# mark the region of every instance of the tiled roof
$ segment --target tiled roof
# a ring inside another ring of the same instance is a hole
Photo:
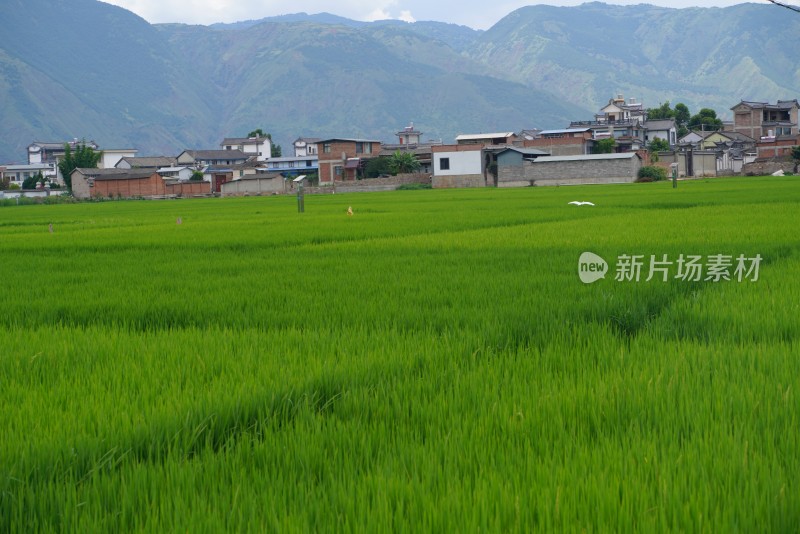
[[[106,169],[84,168],[78,168],[75,172],[79,172],[85,176],[90,177],[96,180],[116,180],[139,179],[148,178],[156,173],[154,170],[128,169]]]
[[[150,168],[169,167],[175,165],[176,161],[175,157],[158,156],[156,157],[124,157],[119,161],[124,161],[129,164],[133,168]]]

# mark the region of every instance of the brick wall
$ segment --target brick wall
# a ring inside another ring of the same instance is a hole
[[[476,175],[459,175],[437,176],[432,176],[432,188],[457,188],[480,187],[486,187],[486,182],[483,175],[478,174]]]

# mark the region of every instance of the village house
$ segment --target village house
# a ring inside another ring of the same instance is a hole
[[[76,138],[71,141],[61,142],[33,142],[27,148],[29,164],[45,163],[55,165],[62,159],[65,153],[65,146],[69,145],[73,151],[77,146],[83,144],[95,151],[99,150],[99,146],[93,141],[81,141]]]
[[[483,146],[490,145],[510,145],[517,141],[517,136],[515,132],[500,132],[496,133],[464,134],[456,136],[456,143],[459,145],[479,145]]]
[[[225,138],[220,145],[223,150],[232,151],[239,151],[248,156],[253,156],[259,161],[265,161],[271,157],[272,146],[270,138],[266,137],[251,137],[247,138]]]
[[[794,137],[798,135],[798,111],[800,107],[798,100],[778,100],[776,104],[771,104],[764,102],[756,102],[742,101],[731,109],[734,113],[734,130],[756,140]]]
[[[293,142],[294,152],[294,156],[300,158],[304,158],[308,156],[317,156],[317,143],[322,139],[318,138],[301,137]]]
[[[266,162],[262,163],[260,167],[272,173],[279,173],[285,176],[297,176],[303,174],[309,174],[318,172],[319,166],[319,161],[317,155],[308,155],[306,156],[284,157],[277,157],[271,158]]]
[[[113,168],[124,158],[134,158],[139,151],[135,149],[102,149],[100,160],[98,162],[98,168]]]
[[[433,167],[432,188],[486,187],[487,183],[483,154],[484,144],[464,144],[432,146]]]
[[[594,141],[591,129],[587,127],[547,130],[540,131],[537,137],[531,140],[526,140],[521,144],[525,148],[536,148],[544,151],[553,156],[564,156],[590,154],[594,145]]]
[[[13,164],[7,165],[0,167],[0,179],[7,179],[10,185],[14,185],[21,188],[26,179],[36,176],[41,173],[44,179],[48,181],[56,181],[56,175],[52,165],[47,163],[37,163],[33,164],[21,164],[17,165]]]
[[[596,141],[603,139],[612,138],[616,141],[616,152],[627,152],[640,150],[645,144],[645,131],[644,122],[646,118],[646,112],[642,103],[632,98],[627,103],[621,94],[614,98],[610,99],[608,104],[602,108],[592,121],[574,121],[570,123],[568,129],[587,128],[592,132],[592,139]]]
[[[443,145],[440,141],[432,141],[422,142],[422,132],[416,130],[412,122],[410,125],[397,132],[398,143],[388,143],[382,144],[380,155],[383,157],[390,157],[398,151],[402,153],[407,152],[413,154],[420,164],[419,173],[430,174],[432,171],[432,152],[431,147]]]
[[[547,152],[533,148],[507,147],[496,154],[497,172],[497,187],[522,187],[531,185],[531,181],[526,177],[525,170],[526,162],[534,162],[537,158],[551,155]]]
[[[167,167],[174,167],[177,163],[177,158],[165,156],[154,156],[152,157],[124,157],[114,166],[119,169],[148,168],[155,169]]]
[[[337,181],[356,180],[359,176],[359,170],[367,160],[379,156],[381,148],[380,141],[364,139],[333,138],[320,140],[317,144],[319,172],[319,185],[329,185]]]
[[[72,180],[72,194],[79,199],[102,198],[156,198],[174,196],[191,196],[209,194],[211,190],[210,183],[202,181],[190,181],[166,180],[153,169],[115,169],[79,168],[74,170],[71,176]]]
[[[646,120],[643,124],[645,132],[645,145],[656,139],[661,139],[668,142],[669,146],[672,147],[677,144],[677,128],[675,119],[662,119],[658,120]]]

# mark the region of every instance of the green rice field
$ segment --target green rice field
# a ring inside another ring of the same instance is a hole
[[[306,196],[303,215],[293,197],[104,202],[0,207],[0,532],[708,532],[800,532],[800,177],[759,177],[665,183],[513,189],[436,190]],[[727,279],[681,279],[677,259],[698,255],[706,266],[720,254],[731,260]],[[606,277],[588,285],[580,281],[578,259],[587,250],[608,261]],[[637,256],[645,261],[640,280],[618,278],[620,258]],[[653,258],[669,261],[669,271],[646,280]],[[738,257],[748,260],[749,272],[736,271]],[[593,201],[595,207],[568,205],[573,200]]]

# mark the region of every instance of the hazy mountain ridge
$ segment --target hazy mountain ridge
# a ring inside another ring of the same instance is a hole
[[[0,140],[0,162],[23,161],[29,142],[91,137],[106,147],[135,147],[145,154],[174,154],[185,148],[214,148],[224,136],[243,135],[260,126],[285,146],[297,136],[363,136],[392,142],[394,132],[413,121],[426,137],[451,141],[457,133],[542,127],[559,129],[571,120],[587,119],[616,93],[641,99],[650,107],[666,100],[716,108],[723,115],[741,99],[797,98],[800,91],[800,68],[793,55],[800,41],[800,19],[774,6],[748,4],[727,8],[670,9],[644,5],[624,7],[593,3],[571,8],[530,6],[511,13],[486,32],[440,22],[352,21],[328,14],[295,15],[207,27],[178,24],[152,25],[126,10],[93,0],[8,0],[0,6],[0,15],[8,27],[0,37],[0,116],[5,127]]]

